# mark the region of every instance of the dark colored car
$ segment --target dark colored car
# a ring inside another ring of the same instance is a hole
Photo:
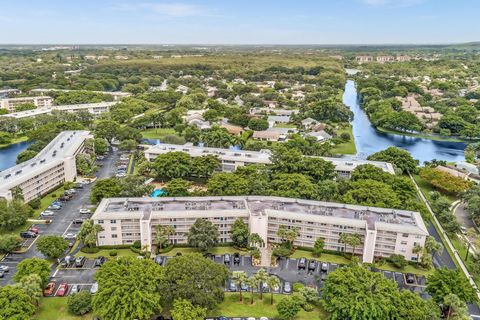
[[[34,238],[38,235],[35,233],[30,231],[26,231],[24,232],[20,232],[20,237],[25,238]]]
[[[226,264],[230,265],[231,261],[231,257],[230,254],[225,254],[224,257],[224,264]]]
[[[154,262],[157,264],[162,265],[163,261],[163,257],[159,255],[158,255],[154,258]]]
[[[310,260],[308,264],[308,270],[310,271],[314,271],[316,268],[317,264],[315,260]]]
[[[409,273],[405,274],[405,276],[406,282],[410,284],[415,283],[415,278],[413,274]]]
[[[72,223],[73,224],[83,224],[84,220],[85,219],[74,219]]]
[[[98,267],[104,264],[106,260],[104,256],[100,256],[96,258],[94,262],[94,267]]]
[[[238,253],[234,253],[233,256],[233,261],[234,265],[239,265],[240,263],[240,254]]]
[[[303,257],[301,258],[300,259],[298,264],[298,268],[299,270],[301,269],[305,270],[307,265],[307,259]]]

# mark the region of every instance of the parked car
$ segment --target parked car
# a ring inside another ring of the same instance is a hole
[[[415,278],[413,274],[409,273],[407,273],[406,275],[405,273],[406,282],[410,284],[415,283]]]
[[[20,232],[20,237],[25,238],[34,238],[38,235],[30,231],[26,231],[24,232]]]
[[[54,214],[54,212],[50,210],[46,210],[42,212],[41,215],[42,216],[53,216]]]
[[[240,254],[238,253],[234,253],[233,256],[233,261],[234,265],[239,265],[240,263]]]
[[[232,281],[231,281],[229,286],[229,290],[233,292],[237,291],[237,287],[235,283]]]
[[[31,226],[33,227],[30,227],[29,231],[34,233],[37,234],[39,233],[39,229],[37,227]]]
[[[285,282],[284,285],[283,292],[286,293],[291,293],[292,287],[291,289],[291,284],[289,282]]]
[[[75,267],[79,268],[83,266],[86,260],[86,257],[84,256],[80,256],[75,259]]]
[[[308,270],[310,271],[314,271],[316,269],[317,263],[316,261],[312,259],[312,260],[309,261],[308,266]]]
[[[5,265],[0,265],[0,271],[5,272],[5,273],[9,272],[9,266]]]
[[[78,293],[80,291],[79,289],[79,285],[75,284],[76,285],[72,285],[70,292],[71,295],[74,294]]]
[[[98,289],[98,284],[96,281],[92,286],[90,290],[90,293],[93,294],[97,293]]]
[[[0,278],[4,278],[4,274],[5,274],[3,270],[2,272],[0,269]]]
[[[75,194],[76,192],[77,191],[73,188],[66,190],[70,193]]]
[[[118,178],[125,177],[126,175],[126,173],[117,173],[116,176]]]
[[[94,262],[94,267],[99,267],[104,264],[106,260],[104,256],[100,256],[96,258]]]
[[[79,210],[80,214],[90,214],[91,212],[91,210],[89,209],[83,208]]]
[[[230,265],[231,261],[231,257],[230,254],[225,254],[224,257],[224,264]]]
[[[76,238],[76,234],[72,233],[68,233],[64,235],[64,239],[74,239]]]
[[[249,287],[246,283],[242,282],[241,286],[241,290],[244,291],[248,291]]]
[[[163,257],[159,255],[157,255],[156,257],[155,255],[154,262],[160,265],[163,263]]]
[[[60,210],[61,208],[61,206],[60,206],[56,204],[57,205],[51,205],[46,209],[53,210]]]
[[[72,222],[72,224],[83,224],[84,220],[85,219],[74,219]]]
[[[56,296],[62,297],[66,295],[68,291],[68,287],[69,287],[67,283],[61,283],[56,293]]]
[[[79,183],[75,184],[74,188],[77,189],[83,189],[84,188],[83,184]]]
[[[45,288],[43,292],[44,297],[45,296],[49,296],[53,294],[56,286],[55,282],[49,282]]]
[[[60,265],[60,266],[64,268],[70,265],[73,261],[74,257],[70,255],[68,255],[63,259],[61,260]]]
[[[301,270],[305,270],[307,265],[307,259],[303,257],[301,258],[300,259],[298,263],[298,269]]]
[[[467,233],[467,228],[463,226],[460,227],[462,234],[466,235]]]
[[[328,270],[328,264],[324,262],[322,262],[321,265],[321,271],[323,272],[327,272]]]

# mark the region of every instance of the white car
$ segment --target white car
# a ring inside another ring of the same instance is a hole
[[[75,294],[79,292],[79,285],[76,284],[72,286],[71,289],[70,294]]]
[[[5,272],[9,272],[9,266],[3,265],[0,266],[0,271]]]
[[[78,211],[82,214],[88,214],[92,212],[90,211],[92,210],[83,208]]]
[[[53,216],[54,214],[54,212],[50,210],[46,210],[42,212],[41,215],[44,216]]]
[[[118,178],[124,177],[127,175],[124,173],[117,173],[116,176]]]
[[[64,235],[64,239],[74,239],[76,238],[76,234],[72,233],[68,233]]]
[[[96,281],[92,286],[90,290],[90,293],[93,294],[97,293],[98,289],[98,284]]]

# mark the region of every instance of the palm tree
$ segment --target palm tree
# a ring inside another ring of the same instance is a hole
[[[351,234],[348,238],[348,243],[351,247],[352,245],[352,256],[353,258],[354,254],[356,246],[360,245],[361,243],[361,239],[359,234]]]
[[[247,278],[245,282],[249,286],[251,294],[250,303],[251,304],[253,304],[253,300],[254,288],[258,286],[258,282],[255,276],[251,276]]]
[[[268,278],[268,273],[262,268],[257,271],[257,272],[254,276],[258,283],[260,295],[260,300],[263,300],[263,284],[266,283],[266,282]]]
[[[451,318],[450,317],[454,316],[454,319],[469,319],[468,311],[467,306],[459,297],[454,294],[449,294],[444,297],[444,307],[447,307],[447,311],[446,318],[447,320]]]
[[[286,233],[286,239],[290,244],[292,247],[293,243],[299,235],[299,233],[298,228],[294,227],[295,228],[288,229]]]
[[[477,233],[475,229],[474,228],[471,228],[467,229],[466,239],[468,244],[468,248],[467,246],[465,261],[468,261],[469,253],[469,252],[471,248],[472,242],[470,239],[470,238],[474,238],[474,240],[477,236]]]
[[[249,245],[256,248],[261,247],[264,245],[264,241],[257,233],[253,233],[249,235],[248,241]]]
[[[240,302],[243,301],[242,290],[241,288],[242,284],[246,282],[247,280],[247,276],[245,271],[233,271],[232,276],[232,280],[236,286],[239,290],[239,296]]]
[[[344,245],[344,252],[346,252],[346,248],[348,240],[349,235],[346,233],[341,233],[340,236],[340,243],[343,243]]]
[[[166,246],[170,243],[170,236],[176,235],[176,231],[174,227],[170,225],[164,226],[160,225],[156,225],[156,236],[155,241],[158,247],[158,249],[160,249]]]
[[[412,254],[413,253],[417,255],[417,263],[419,262],[419,258],[420,254],[423,250],[424,248],[421,246],[417,244],[416,244],[412,250]]]
[[[282,225],[280,226],[279,227],[277,231],[277,236],[281,238],[282,242],[284,242],[286,237],[287,231],[287,230],[286,226]]]
[[[274,275],[272,275],[268,277],[266,282],[269,288],[271,295],[271,304],[273,304],[273,291],[276,289],[274,288],[279,288],[280,284],[280,281],[278,277]]]

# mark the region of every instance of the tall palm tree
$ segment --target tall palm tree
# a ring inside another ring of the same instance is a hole
[[[247,278],[245,282],[249,286],[251,295],[250,300],[250,304],[253,304],[253,300],[254,288],[258,286],[258,282],[255,276],[251,276]]]
[[[261,247],[264,245],[264,241],[257,233],[253,233],[249,235],[248,241],[249,245],[256,248]]]
[[[420,254],[423,250],[424,248],[421,246],[417,244],[416,244],[412,250],[412,254],[413,253],[417,255],[417,262],[419,262],[419,258]]]
[[[343,243],[344,245],[344,252],[346,252],[346,248],[348,240],[349,235],[346,233],[341,233],[340,236],[340,243]]]
[[[356,246],[360,245],[361,243],[361,239],[359,234],[351,234],[348,238],[348,243],[352,248],[352,258],[354,255]]]
[[[274,275],[272,275],[268,277],[266,282],[269,288],[271,296],[270,297],[270,303],[273,304],[273,293],[275,289],[275,288],[279,288],[280,284],[280,281],[278,277]]]
[[[232,280],[236,286],[239,290],[239,296],[240,302],[243,301],[242,290],[241,288],[242,284],[246,283],[248,277],[245,271],[233,271],[232,276]]]
[[[286,226],[282,225],[280,225],[277,231],[277,236],[281,238],[282,242],[285,241],[286,236],[287,232],[287,230]]]
[[[260,300],[263,300],[263,284],[266,283],[266,282],[268,278],[268,273],[262,268],[257,271],[257,272],[254,276],[258,283],[260,295]]]

